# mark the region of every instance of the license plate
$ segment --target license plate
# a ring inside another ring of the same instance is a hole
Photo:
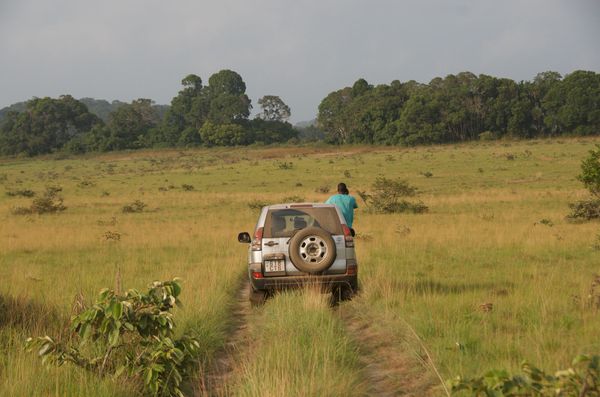
[[[265,272],[284,272],[285,270],[285,261],[283,260],[265,260],[264,266],[265,268]]]

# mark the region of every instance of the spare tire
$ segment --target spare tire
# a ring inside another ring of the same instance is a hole
[[[336,257],[336,246],[331,234],[323,229],[316,227],[308,227],[300,230],[292,236],[289,242],[289,256],[295,267],[302,271],[310,273],[319,273],[329,268],[333,263]]]

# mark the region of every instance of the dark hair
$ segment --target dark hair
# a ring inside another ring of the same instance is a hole
[[[338,193],[343,194],[349,194],[349,191],[345,183],[340,183],[337,185],[337,189]]]

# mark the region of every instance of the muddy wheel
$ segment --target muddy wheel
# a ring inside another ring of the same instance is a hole
[[[335,243],[329,232],[317,227],[309,227],[298,231],[290,240],[289,245],[289,256],[295,267],[302,271],[309,273],[319,273],[329,268],[333,263],[336,257],[336,248]]]
[[[265,303],[267,296],[267,291],[263,290],[253,290],[251,289],[249,298],[251,305],[251,306],[255,307],[263,305]]]

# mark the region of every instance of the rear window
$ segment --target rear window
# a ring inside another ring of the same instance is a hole
[[[310,227],[319,227],[327,231],[333,235],[339,235],[343,234],[341,223],[335,208],[331,207],[322,207],[318,208],[305,208],[297,209],[293,208],[287,209],[268,210],[264,228],[264,237],[270,238],[285,237],[291,237],[295,230]]]

